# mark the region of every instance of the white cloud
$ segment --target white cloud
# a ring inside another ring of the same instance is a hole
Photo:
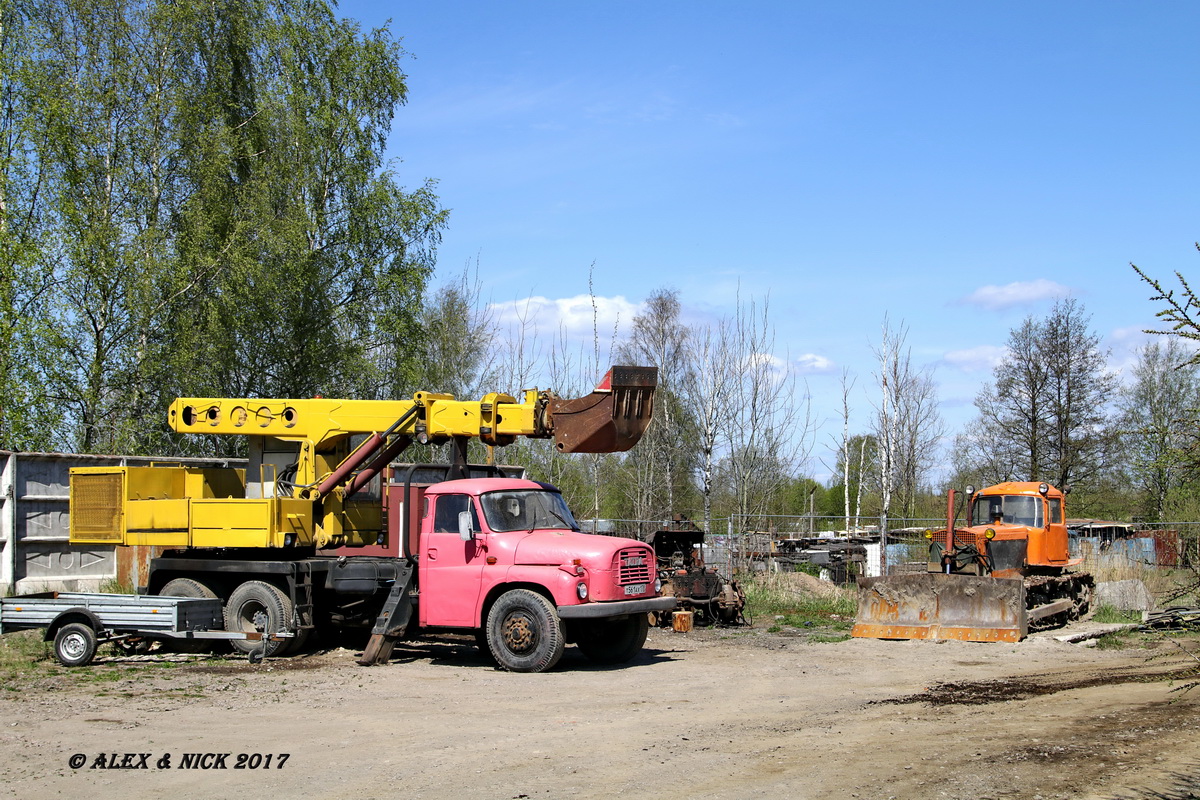
[[[1004,347],[989,345],[983,345],[977,347],[947,352],[941,360],[948,365],[967,373],[982,371],[991,371],[1003,360],[1008,350]]]
[[[624,335],[632,319],[641,309],[641,304],[629,302],[624,296],[598,297],[582,294],[573,297],[553,299],[537,296],[501,303],[494,303],[489,307],[501,324],[520,325],[524,321],[538,333],[552,336],[561,330],[570,338],[591,340],[594,331],[604,343],[615,335]]]
[[[1060,298],[1070,294],[1069,288],[1048,279],[1038,279],[1033,281],[1015,282],[1003,286],[989,285],[978,288],[961,301],[967,304],[976,305],[991,310],[1002,310],[1018,306],[1027,305],[1043,300]]]
[[[834,364],[832,360],[821,355],[810,353],[806,353],[799,356],[795,359],[796,369],[798,373],[802,375],[815,374],[828,374],[834,372]]]

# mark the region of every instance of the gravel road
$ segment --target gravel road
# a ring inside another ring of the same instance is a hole
[[[610,798],[615,797],[778,798],[1173,798],[1200,797],[1200,687],[1184,692],[1200,662],[1169,642],[1148,650],[1100,650],[1036,635],[1017,645],[858,640],[814,645],[786,632],[698,630],[685,634],[654,630],[641,657],[620,668],[595,668],[571,649],[551,673],[530,675],[497,672],[466,639],[448,637],[399,646],[389,666],[360,668],[343,648],[257,664],[201,658],[167,666],[120,658],[5,685],[0,698],[0,796],[19,798],[217,798],[273,796],[304,798]]]

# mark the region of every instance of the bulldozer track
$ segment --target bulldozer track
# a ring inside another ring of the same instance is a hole
[[[1044,630],[1061,626],[1069,622],[1085,618],[1092,611],[1091,602],[1094,591],[1094,577],[1089,573],[1070,573],[1059,575],[1036,575],[1025,578],[1026,602],[1028,610],[1064,599],[1072,600],[1071,608],[1067,611],[1031,621],[1028,628],[1032,631]]]

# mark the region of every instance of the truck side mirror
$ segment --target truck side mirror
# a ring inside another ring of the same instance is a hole
[[[460,539],[463,541],[472,541],[475,537],[475,533],[472,529],[471,524],[471,514],[470,510],[459,512],[458,517],[458,524]]]

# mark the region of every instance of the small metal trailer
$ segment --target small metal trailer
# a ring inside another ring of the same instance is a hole
[[[225,640],[236,639],[256,641],[282,639],[292,634],[226,631],[221,601],[215,598],[191,598],[167,596],[88,593],[47,592],[0,599],[0,634],[21,630],[45,628],[44,641],[53,641],[56,658],[65,666],[84,666],[91,662],[100,643],[136,640]],[[250,652],[251,662],[261,660],[262,649]]]

